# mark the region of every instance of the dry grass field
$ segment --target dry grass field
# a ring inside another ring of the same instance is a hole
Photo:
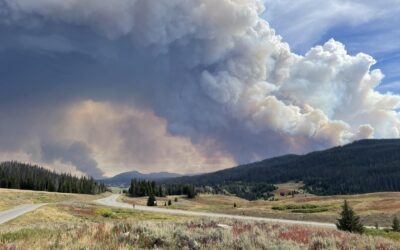
[[[0,249],[7,249],[148,249],[305,249],[372,249],[387,250],[400,248],[400,243],[379,237],[364,236],[342,232],[332,229],[323,229],[262,223],[252,223],[224,220],[193,219],[173,220],[145,219],[135,216],[124,220],[112,220],[105,217],[103,221],[61,222],[56,222],[39,225],[13,226],[0,232]]]
[[[70,194],[66,193],[45,192],[39,191],[20,190],[12,189],[4,189],[0,188],[0,211],[9,209],[19,205],[26,204],[49,203],[59,202],[80,201],[88,201],[98,199],[106,196],[109,194],[93,195]]]
[[[0,226],[0,249],[378,249],[382,250],[400,249],[400,242],[392,239],[400,239],[399,235],[382,231],[369,231],[367,235],[359,235],[346,233],[331,229],[324,229],[302,226],[292,226],[280,224],[249,222],[224,219],[210,219],[142,212],[136,210],[111,208],[95,204],[91,201],[99,196],[58,194],[41,192],[20,191],[10,190],[2,190],[1,202],[6,203],[15,195],[19,195],[19,202],[23,201],[22,197],[26,196],[29,202],[40,202],[44,199],[52,203],[19,217]],[[273,202],[261,201],[249,202],[236,197],[213,195],[204,195],[192,200],[188,200],[182,197],[178,197],[178,201],[174,202],[175,197],[171,197],[174,208],[240,213],[244,211],[251,213],[258,210],[271,212],[276,215],[291,214],[290,212],[274,210],[272,206],[282,206],[288,203],[298,202],[299,203],[340,204],[342,197],[321,199],[321,197],[297,197]],[[376,197],[381,197],[381,201],[390,198],[380,195],[356,197],[351,201],[355,207],[360,208],[369,204],[379,203]],[[147,199],[133,199],[122,196],[123,201],[144,204]],[[159,206],[164,206],[163,202],[169,199],[159,199]],[[64,202],[58,195],[65,196],[68,202]],[[232,208],[235,201],[239,205],[237,209]],[[335,211],[328,211],[333,215]],[[375,208],[380,211],[382,207]]]
[[[344,200],[348,200],[350,204],[361,217],[364,224],[373,226],[377,223],[383,227],[387,227],[391,225],[394,216],[400,216],[400,192],[394,193],[376,193],[360,195],[328,196],[316,196],[308,194],[299,194],[294,197],[290,196],[281,197],[276,194],[277,200],[273,201],[266,201],[262,200],[254,201],[248,201],[234,196],[216,195],[202,195],[190,200],[183,197],[178,197],[178,202],[174,202],[174,197],[162,198],[158,198],[158,205],[163,206],[168,199],[172,200],[172,205],[168,208],[172,208],[197,211],[205,211],[244,215],[300,220],[335,223],[342,204]],[[138,198],[122,197],[121,200],[130,204],[134,203],[144,205],[146,204],[146,198]],[[237,207],[235,209],[233,203],[236,203]]]

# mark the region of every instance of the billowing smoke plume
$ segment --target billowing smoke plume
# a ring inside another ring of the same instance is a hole
[[[77,81],[54,78],[45,85],[56,93],[59,89],[66,102],[77,99],[92,99],[130,102],[133,106],[151,108],[156,115],[166,119],[169,133],[190,138],[196,146],[212,140],[214,144],[209,147],[210,154],[216,150],[232,156],[240,163],[285,153],[299,153],[345,143],[356,139],[376,137],[398,137],[400,126],[399,114],[394,110],[400,105],[400,96],[380,93],[374,90],[384,76],[378,69],[370,71],[375,59],[365,54],[349,55],[341,43],[331,39],[323,45],[314,47],[303,56],[292,53],[289,48],[261,16],[264,9],[262,1],[254,0],[84,0],[36,0],[0,0],[0,25],[8,31],[13,26],[17,32],[10,34],[5,47],[11,50],[21,49],[53,54],[57,57],[68,58],[76,54],[88,61],[84,72],[78,67],[73,66],[74,60],[63,60],[68,73],[76,76]]]
[[[56,160],[60,160],[61,162],[70,163],[78,169],[81,173],[86,173],[95,178],[99,178],[103,176],[103,171],[97,167],[97,162],[93,159],[89,157],[90,153],[90,149],[84,144],[79,142],[73,142],[68,144],[58,144],[52,143],[48,144],[44,144],[41,151],[43,156],[44,161],[48,162],[52,162]]]

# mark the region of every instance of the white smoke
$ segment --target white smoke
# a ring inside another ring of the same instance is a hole
[[[11,25],[26,25],[27,21],[37,24],[31,29],[40,29],[46,23],[60,23],[90,28],[105,39],[116,42],[128,38],[134,51],[141,51],[141,55],[131,54],[132,61],[147,60],[152,67],[145,70],[140,76],[142,84],[132,81],[133,92],[146,93],[146,104],[152,108],[156,114],[166,119],[171,133],[190,137],[195,144],[200,144],[207,138],[213,138],[224,152],[233,155],[239,163],[279,154],[292,152],[299,153],[345,143],[356,139],[398,137],[400,126],[399,115],[396,110],[400,103],[400,96],[380,93],[374,90],[382,80],[383,74],[378,70],[370,71],[375,59],[365,54],[349,55],[343,44],[332,39],[321,46],[314,47],[303,56],[292,53],[289,48],[261,16],[265,8],[261,0],[122,0],[117,1],[99,0],[0,0],[3,10],[0,14],[1,22]],[[141,92],[144,87],[147,91]]]

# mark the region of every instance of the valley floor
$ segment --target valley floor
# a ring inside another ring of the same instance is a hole
[[[172,200],[172,206],[168,206],[168,208],[196,211],[205,211],[219,213],[285,219],[335,223],[344,200],[348,200],[349,203],[361,218],[365,225],[374,226],[377,222],[380,227],[390,227],[395,215],[400,216],[400,192],[394,193],[376,193],[361,195],[333,196],[322,196],[304,195],[292,197],[291,196],[281,197],[274,201],[266,201],[262,200],[254,201],[248,201],[234,196],[216,195],[201,195],[193,199],[187,199],[179,196],[179,202],[174,202],[174,197],[162,198],[158,198],[158,205],[163,206],[168,200]],[[119,199],[130,204],[135,203],[141,205],[146,205],[146,198],[131,198],[126,196]],[[236,202],[236,208],[233,206]]]
[[[274,223],[241,221],[229,219],[214,219],[138,211],[130,208],[120,209],[97,204],[95,201],[105,196],[89,196],[71,195],[76,197],[63,202],[55,201],[19,217],[0,226],[0,249],[134,249],[143,248],[151,249],[155,248],[170,249],[313,249],[400,249],[400,243],[380,237],[364,236],[341,232],[334,229]],[[193,201],[189,201],[179,197],[177,202],[172,206],[182,207],[191,202],[202,204],[202,200],[223,200],[227,207],[233,198],[229,197],[202,196]],[[8,190],[1,190],[1,194],[5,194]],[[27,192],[26,196],[32,196],[31,192]],[[10,195],[4,195],[6,201]],[[215,206],[222,206],[220,201]]]

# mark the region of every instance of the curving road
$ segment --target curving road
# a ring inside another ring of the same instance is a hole
[[[9,210],[4,211],[0,212],[0,224],[2,224],[18,217],[24,214],[32,211],[42,206],[47,205],[45,204],[29,204],[27,205],[22,205]]]
[[[205,212],[200,212],[172,209],[135,205],[134,209],[142,211],[153,212],[168,214],[178,215],[195,216],[207,217],[212,218],[224,218],[242,220],[258,221],[262,222],[277,223],[312,226],[327,228],[336,228],[336,224],[315,222],[290,220],[280,219],[274,219],[261,217],[245,216],[225,214]],[[110,196],[96,201],[96,203],[103,205],[122,208],[129,208],[133,209],[133,206],[128,204],[117,201],[117,198],[121,195],[115,194]]]

